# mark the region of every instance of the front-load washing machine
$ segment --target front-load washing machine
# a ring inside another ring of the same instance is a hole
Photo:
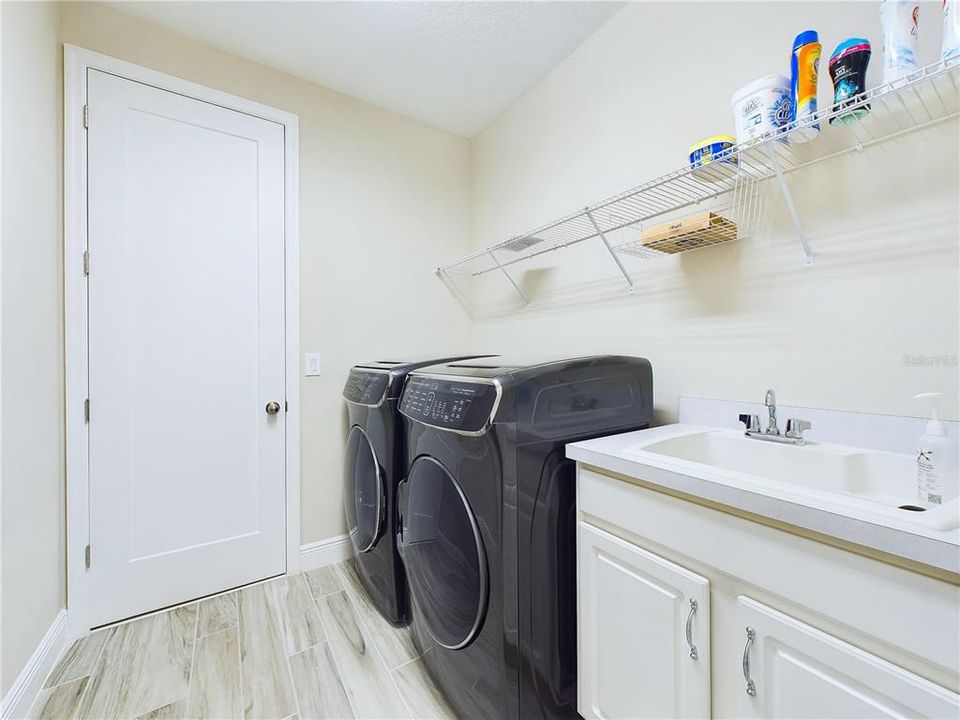
[[[407,428],[407,473],[399,492],[400,532],[397,542],[408,583],[414,637],[429,671],[461,718],[576,718],[576,466],[564,456],[566,443],[648,427],[653,408],[651,363],[642,358],[605,356],[554,361],[466,360],[411,372],[399,403]]]
[[[356,365],[351,370],[342,394],[347,402],[350,428],[348,433],[344,461],[344,507],[349,536],[354,548],[354,562],[358,576],[373,603],[385,618],[396,624],[407,622],[406,585],[395,545],[396,523],[395,491],[404,467],[403,426],[397,411],[397,401],[408,373],[412,370],[457,359],[448,357],[403,361],[380,361]]]

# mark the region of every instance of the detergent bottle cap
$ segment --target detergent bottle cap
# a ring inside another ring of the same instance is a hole
[[[794,51],[805,45],[819,42],[818,32],[815,30],[805,30],[796,36],[794,43]]]

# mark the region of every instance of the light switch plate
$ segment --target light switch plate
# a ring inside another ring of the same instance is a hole
[[[315,376],[319,376],[321,373],[321,355],[318,353],[306,353],[304,357],[304,365],[305,369],[304,373],[306,377]]]

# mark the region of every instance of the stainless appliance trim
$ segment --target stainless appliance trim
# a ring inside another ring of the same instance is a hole
[[[489,584],[485,548],[474,513],[459,483],[450,471],[438,460],[428,455],[424,455],[417,458],[411,466],[411,472],[418,461],[433,462],[449,480],[457,492],[466,509],[474,536],[478,559],[478,565],[480,576],[481,598],[473,625],[464,640],[455,645],[449,645],[440,641],[430,627],[428,622],[424,622],[427,631],[435,642],[446,649],[455,650],[462,649],[472,641],[477,635],[486,611],[489,593]],[[411,591],[411,596],[416,603],[416,595]],[[409,480],[411,474],[409,472],[405,480]]]
[[[356,406],[376,408],[382,406],[386,399],[393,379],[394,371],[390,370],[355,366],[351,368],[351,374],[355,369],[359,372],[384,374],[388,375],[388,382],[383,394],[376,403],[363,403],[352,400],[343,394],[344,401]]]
[[[373,549],[376,545],[381,533],[385,512],[385,489],[383,475],[376,453],[368,437],[362,428],[358,425],[355,425],[351,428],[350,435],[355,431],[359,432],[369,450],[376,470],[378,494],[377,519],[371,542],[364,548],[357,547],[358,552],[362,553],[366,553]],[[355,503],[356,491],[356,484],[354,483],[354,489],[353,497],[348,500]]]
[[[503,392],[502,383],[496,378],[492,379],[450,375],[437,375],[425,373],[410,373],[408,377],[408,383],[411,378],[426,378],[478,384],[492,385],[495,389],[495,398],[489,416],[480,430],[472,431],[449,428],[427,422],[423,418],[410,415],[404,412],[402,406],[402,393],[399,410],[401,414],[410,419],[421,424],[441,431],[450,432],[465,436],[481,436],[487,433],[492,425],[500,404]]]

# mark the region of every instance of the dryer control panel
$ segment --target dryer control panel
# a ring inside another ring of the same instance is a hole
[[[495,411],[499,395],[498,389],[494,384],[443,379],[438,377],[424,377],[410,376],[406,384],[400,401],[400,411],[409,418],[435,427],[462,432],[477,433],[486,429]]]
[[[380,404],[384,398],[389,384],[389,374],[385,372],[366,371],[358,369],[352,369],[350,373],[343,392],[343,397],[347,400],[359,404],[375,406]]]

